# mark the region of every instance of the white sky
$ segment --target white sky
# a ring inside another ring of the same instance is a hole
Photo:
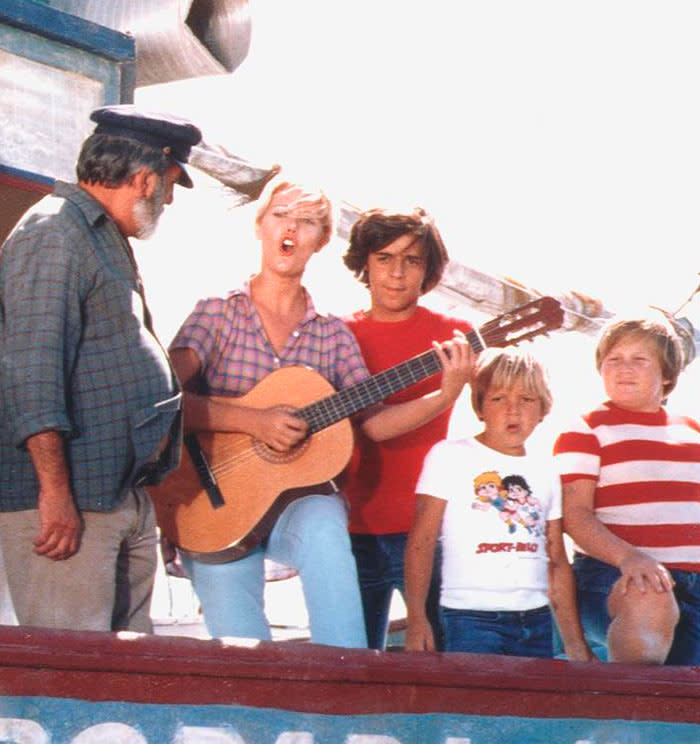
[[[335,200],[344,199],[363,207],[418,203],[433,212],[452,256],[461,262],[554,294],[573,289],[598,297],[613,311],[651,303],[675,310],[698,284],[700,232],[700,5],[694,2],[545,1],[355,0],[351,3],[320,0],[250,0],[254,35],[249,56],[234,74],[137,90],[137,102],[188,116],[201,125],[206,137],[259,164],[281,163],[288,174],[321,184]],[[181,190],[150,245],[140,246],[140,259],[161,333],[167,341],[199,297],[236,286],[257,267],[251,207],[231,211],[219,190],[203,183],[190,194]],[[551,364],[557,395],[579,408],[600,396],[592,366],[589,339],[557,337],[540,345]],[[339,262],[344,246],[337,240],[309,266],[307,287],[341,315],[364,304],[366,296]],[[672,402],[698,417],[696,360]],[[467,307],[458,314],[475,317]]]

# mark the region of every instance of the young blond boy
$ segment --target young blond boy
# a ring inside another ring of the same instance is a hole
[[[485,352],[479,359],[471,385],[472,406],[485,427],[474,438],[443,441],[434,446],[426,459],[417,487],[417,506],[405,553],[408,621],[406,644],[407,650],[434,650],[433,634],[424,609],[432,562],[438,538],[442,541],[441,617],[445,650],[541,657],[553,656],[551,603],[569,659],[588,660],[593,657],[583,638],[575,601],[573,577],[563,544],[560,495],[550,458],[526,454],[525,442],[551,408],[552,400],[544,369],[530,354],[514,349]],[[526,502],[503,495],[487,507],[471,487],[485,472],[525,484],[531,497]]]
[[[662,405],[675,386],[684,362],[680,342],[667,320],[662,316],[614,321],[603,331],[596,350],[596,362],[609,400],[577,421],[555,444],[555,458],[562,480],[565,529],[576,542],[574,565],[582,621],[588,641],[599,656],[616,662],[662,664],[700,664],[700,426],[693,419],[669,414]]]

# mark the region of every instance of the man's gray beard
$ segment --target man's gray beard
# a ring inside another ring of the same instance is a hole
[[[158,184],[154,192],[150,198],[142,198],[135,202],[133,209],[133,215],[136,225],[136,238],[142,240],[149,239],[154,234],[160,217],[164,208],[164,191],[163,179],[159,177]]]

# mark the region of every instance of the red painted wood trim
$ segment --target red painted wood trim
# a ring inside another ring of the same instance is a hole
[[[53,186],[50,184],[28,178],[23,178],[19,176],[5,172],[0,171],[0,184],[16,189],[44,195],[52,192]]]
[[[486,655],[385,652],[349,650],[298,643],[263,643],[251,648],[228,645],[222,642],[158,636],[140,636],[126,640],[116,634],[60,631],[0,626],[0,695],[46,695],[96,701],[105,700],[177,704],[232,704],[329,714],[444,713],[500,716],[609,718],[700,723],[700,667],[642,667],[606,664],[587,664]]]

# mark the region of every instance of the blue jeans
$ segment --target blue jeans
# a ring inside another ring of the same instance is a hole
[[[268,539],[266,549],[260,545],[242,559],[222,564],[208,564],[183,556],[183,562],[201,603],[205,621],[210,634],[215,637],[232,636],[271,640],[270,629],[264,611],[264,557],[295,568],[299,573],[310,622],[311,640],[317,643],[347,647],[366,647],[366,636],[356,568],[350,547],[345,501],[341,495],[309,495],[292,502],[280,515]]]
[[[553,656],[552,617],[548,606],[524,611],[485,611],[456,609],[442,606],[441,613],[445,651],[480,653],[491,653],[504,655],[548,658]]]
[[[617,568],[593,558],[580,554],[575,554],[573,564],[573,569],[576,579],[579,611],[585,635],[593,651],[603,660],[607,660],[607,632],[611,620],[607,608],[607,600],[612,587],[622,574]],[[665,663],[671,665],[700,665],[700,574],[673,569],[669,570],[675,582],[674,594],[680,610],[680,619],[675,631],[673,643]]]
[[[397,589],[405,598],[404,569],[404,556],[408,533],[398,533],[385,535],[351,534],[352,550],[356,561],[369,648],[383,650],[386,645],[391,600],[393,592]],[[426,605],[427,616],[432,626],[437,649],[441,648],[441,632],[439,616],[440,568],[440,553],[438,544],[435,556],[432,578]]]

